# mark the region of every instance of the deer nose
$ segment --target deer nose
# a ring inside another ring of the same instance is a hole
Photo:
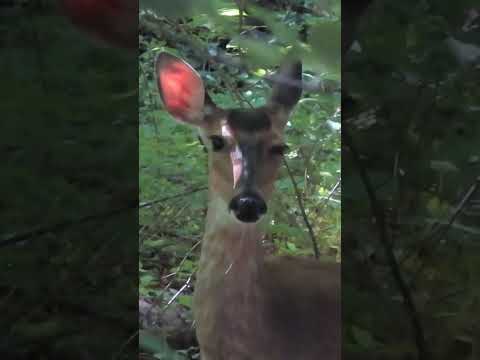
[[[253,194],[240,194],[233,198],[230,203],[229,207],[239,221],[249,223],[258,221],[261,216],[267,212],[267,206],[264,200],[260,196]]]

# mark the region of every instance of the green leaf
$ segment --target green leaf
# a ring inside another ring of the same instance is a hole
[[[185,306],[189,308],[190,309],[192,309],[193,299],[194,298],[190,295],[182,295],[178,297],[178,301],[180,304]]]

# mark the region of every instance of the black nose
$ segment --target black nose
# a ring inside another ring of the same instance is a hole
[[[253,194],[240,194],[233,198],[230,203],[229,207],[231,211],[233,211],[236,217],[240,221],[249,223],[257,221],[261,216],[267,212],[267,206],[264,201],[260,196]]]

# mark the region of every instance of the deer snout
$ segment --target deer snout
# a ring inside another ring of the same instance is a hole
[[[233,212],[235,216],[239,221],[249,223],[258,221],[262,215],[264,215],[267,211],[267,206],[265,202],[259,195],[253,194],[239,194],[232,199],[229,205],[229,209]]]

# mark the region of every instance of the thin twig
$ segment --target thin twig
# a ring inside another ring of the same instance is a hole
[[[324,200],[324,204],[326,205],[331,199],[336,191],[340,185],[341,183],[341,179],[339,179],[334,186],[330,191],[328,195]]]
[[[311,239],[314,252],[316,258],[319,259],[319,251],[317,241],[312,227],[309,221],[301,198],[301,194],[299,190],[293,174],[284,156],[282,158],[288,174],[291,180],[296,196],[299,207],[304,221],[309,233]]]
[[[191,281],[192,278],[194,274],[191,274],[188,278],[184,284],[172,297],[167,303],[164,307],[164,310],[175,301],[176,298],[190,285]]]
[[[472,198],[480,187],[480,177],[478,177],[461,200],[447,222],[437,220],[433,222],[431,231],[419,241],[419,251],[408,253],[401,259],[400,263],[403,263],[407,261],[416,253],[421,255],[431,246],[439,243],[439,242],[447,233],[451,228],[455,227],[454,223],[459,214],[465,209],[470,202]],[[422,267],[417,272],[417,276],[422,271]],[[467,231],[467,227],[462,230]]]
[[[150,201],[140,203],[138,206],[139,209],[149,207],[155,204],[170,200],[188,195],[190,195],[197,192],[203,191],[208,189],[208,187],[198,187],[188,191],[170,196]]]
[[[358,170],[368,196],[373,215],[376,221],[380,242],[383,247],[390,268],[394,279],[403,298],[406,309],[411,321],[415,336],[415,340],[419,357],[420,360],[427,360],[431,358],[425,338],[424,331],[421,323],[419,314],[415,303],[413,297],[401,271],[389,240],[388,235],[384,209],[377,197],[373,186],[369,176],[366,170],[363,166],[358,152],[349,133],[348,129],[343,129],[342,136],[345,143],[350,150],[354,161]]]
[[[197,246],[201,244],[201,239],[194,244],[184,256],[177,267],[177,271],[176,271],[165,276],[163,278],[174,276],[178,274],[178,273],[182,268],[186,260],[195,249]],[[165,286],[164,290],[169,289],[173,282],[173,280],[172,280]]]
[[[434,224],[434,228],[427,238],[422,240],[420,250],[417,252],[420,254],[424,254],[428,248],[429,252],[434,252],[438,247],[441,241],[452,227],[455,221],[458,216],[468,205],[471,199],[479,188],[480,184],[480,178],[479,176],[471,186],[456,208],[453,212],[449,219],[446,223],[442,224],[438,221]],[[423,263],[419,267],[415,273],[413,279],[417,279],[421,275],[425,269],[426,265],[427,264]]]
[[[112,360],[114,360],[119,359],[122,354],[127,346],[137,337],[139,336],[139,330],[136,330],[132,335],[128,337],[126,341],[120,346],[120,348],[117,352],[117,353],[112,356]]]
[[[458,216],[464,209],[469,203],[472,197],[480,187],[480,178],[479,176],[471,186],[452,214],[449,220],[441,232],[437,232],[437,239],[443,238],[449,230],[454,222]]]
[[[4,240],[0,240],[0,248],[10,245],[16,244],[20,242],[39,237],[48,233],[57,233],[63,231],[71,226],[83,224],[92,221],[109,218],[127,211],[139,209],[152,206],[152,205],[188,195],[208,189],[205,187],[200,187],[181,193],[155,200],[138,204],[136,203],[129,204],[115,209],[110,209],[104,212],[84,216],[76,219],[68,220],[52,225],[50,225],[31,230],[21,234],[14,235]]]

